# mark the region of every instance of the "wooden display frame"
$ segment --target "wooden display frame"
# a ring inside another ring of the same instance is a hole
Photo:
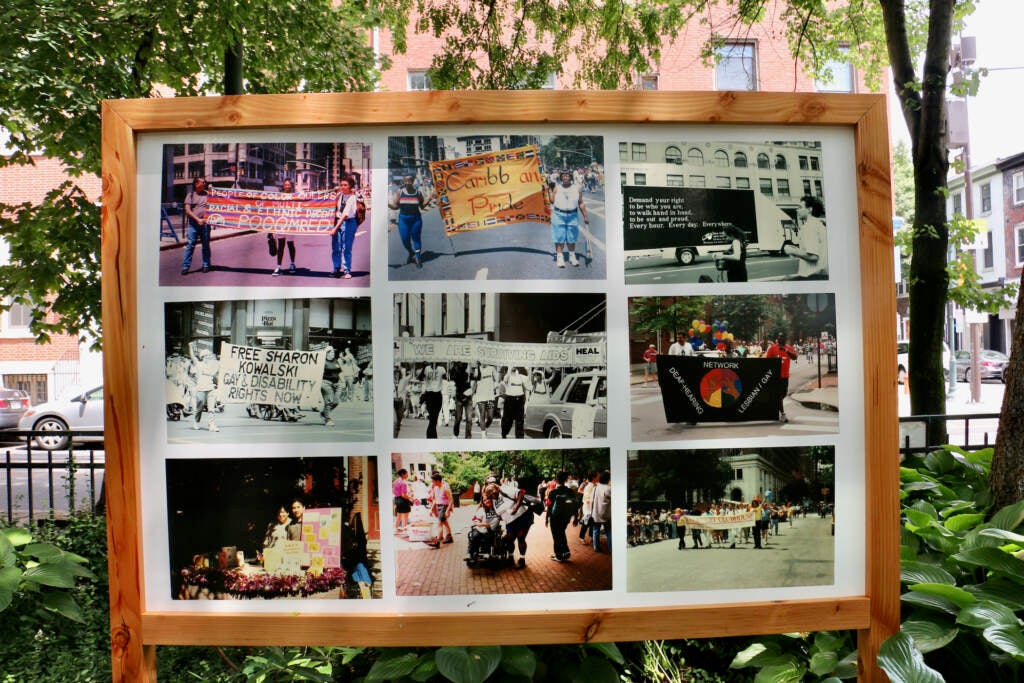
[[[287,645],[332,644],[358,645],[525,644],[724,636],[833,629],[858,629],[861,680],[885,680],[875,661],[880,643],[899,628],[899,505],[894,333],[895,303],[892,266],[891,189],[885,96],[711,92],[461,92],[316,94],[109,101],[103,104],[102,288],[105,356],[106,478],[113,671],[114,681],[154,681],[156,644]],[[137,134],[157,132],[234,131],[259,128],[439,124],[711,124],[831,126],[853,130],[855,152],[862,314],[865,463],[865,594],[853,597],[707,605],[506,613],[500,621],[485,613],[427,614],[300,614],[286,607],[274,614],[151,612],[144,600],[140,482],[137,291]]]

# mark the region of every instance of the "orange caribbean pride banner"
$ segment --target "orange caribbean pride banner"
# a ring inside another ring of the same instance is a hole
[[[545,183],[536,146],[527,146],[454,159],[431,162],[430,167],[435,193],[445,230],[447,235],[525,222],[550,224],[550,202],[545,189]]]

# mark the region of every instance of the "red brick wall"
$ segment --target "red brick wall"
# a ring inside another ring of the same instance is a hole
[[[1014,206],[1012,175],[1018,172],[1024,172],[1024,163],[1015,166],[1003,168],[1004,234],[1005,240],[1006,276],[1007,280],[1017,279],[1021,277],[1022,269],[1016,264],[1015,237],[1014,226],[1019,223],[1024,223],[1024,205]]]

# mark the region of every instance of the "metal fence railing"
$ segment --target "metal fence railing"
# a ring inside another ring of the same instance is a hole
[[[960,415],[918,415],[899,418],[900,426],[900,450],[902,455],[925,452],[933,450],[942,445],[948,444],[958,446],[966,450],[977,450],[995,445],[1000,413],[981,413]],[[926,436],[929,424],[945,422],[945,440],[940,443],[928,443]]]

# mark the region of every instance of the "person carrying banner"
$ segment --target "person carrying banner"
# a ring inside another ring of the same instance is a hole
[[[207,223],[208,197],[206,179],[197,175],[192,182],[192,189],[186,197],[184,204],[184,212],[188,222],[181,274],[185,275],[189,273],[197,239],[201,244],[202,273],[209,273],[211,261],[210,228]]]
[[[415,263],[418,269],[422,267],[421,256],[421,235],[423,222],[421,210],[427,206],[427,201],[415,185],[415,177],[407,174],[404,178],[404,185],[395,192],[389,199],[388,205],[391,210],[398,210],[397,225],[400,238],[408,253],[407,264]]]
[[[452,366],[451,379],[454,385],[454,394],[453,398],[455,403],[453,432],[455,437],[458,437],[462,420],[465,419],[465,438],[470,440],[471,436],[473,397],[473,383],[465,363],[457,362]]]
[[[787,344],[787,338],[784,333],[778,335],[776,343],[770,346],[763,357],[770,358],[781,358],[780,380],[778,398],[778,420],[783,423],[789,422],[784,410],[783,402],[788,392],[788,388],[790,372],[790,362],[799,357],[793,348]]]
[[[276,277],[280,275],[283,258],[286,245],[289,253],[290,263],[288,274],[295,274],[296,270],[295,264],[296,248],[294,239],[290,239],[286,236],[280,236],[270,232],[268,239],[273,247],[273,251],[276,258],[277,265],[272,274]],[[294,183],[291,179],[285,179],[282,183],[282,193],[287,194],[294,194],[295,190]]]
[[[437,364],[433,367],[428,365],[424,370],[423,383],[423,391],[420,401],[427,408],[428,422],[426,433],[426,439],[438,439],[437,426],[443,403],[442,391],[447,374],[444,365]]]
[[[725,227],[724,231],[731,241],[729,250],[722,252],[715,252],[714,257],[717,269],[725,271],[728,282],[747,282],[748,278],[745,261],[747,253],[746,235],[743,230],[731,224]]]
[[[559,182],[552,190],[552,207],[551,224],[552,240],[555,246],[557,267],[564,268],[566,264],[563,255],[563,249],[567,249],[569,254],[569,263],[577,268],[579,264],[575,251],[575,246],[579,232],[579,213],[587,226],[590,222],[582,196],[582,189],[579,184],[574,183],[573,174],[566,169],[559,174]]]
[[[335,224],[332,231],[331,254],[333,269],[332,277],[337,278],[351,279],[352,248],[358,224],[357,214],[358,202],[356,195],[352,191],[351,179],[342,178],[339,182],[336,204]]]
[[[501,427],[502,437],[506,439],[514,424],[515,428],[515,438],[524,438],[525,434],[524,429],[525,405],[527,394],[530,390],[529,378],[523,368],[511,366],[503,381],[505,386],[504,401],[501,419]]]

